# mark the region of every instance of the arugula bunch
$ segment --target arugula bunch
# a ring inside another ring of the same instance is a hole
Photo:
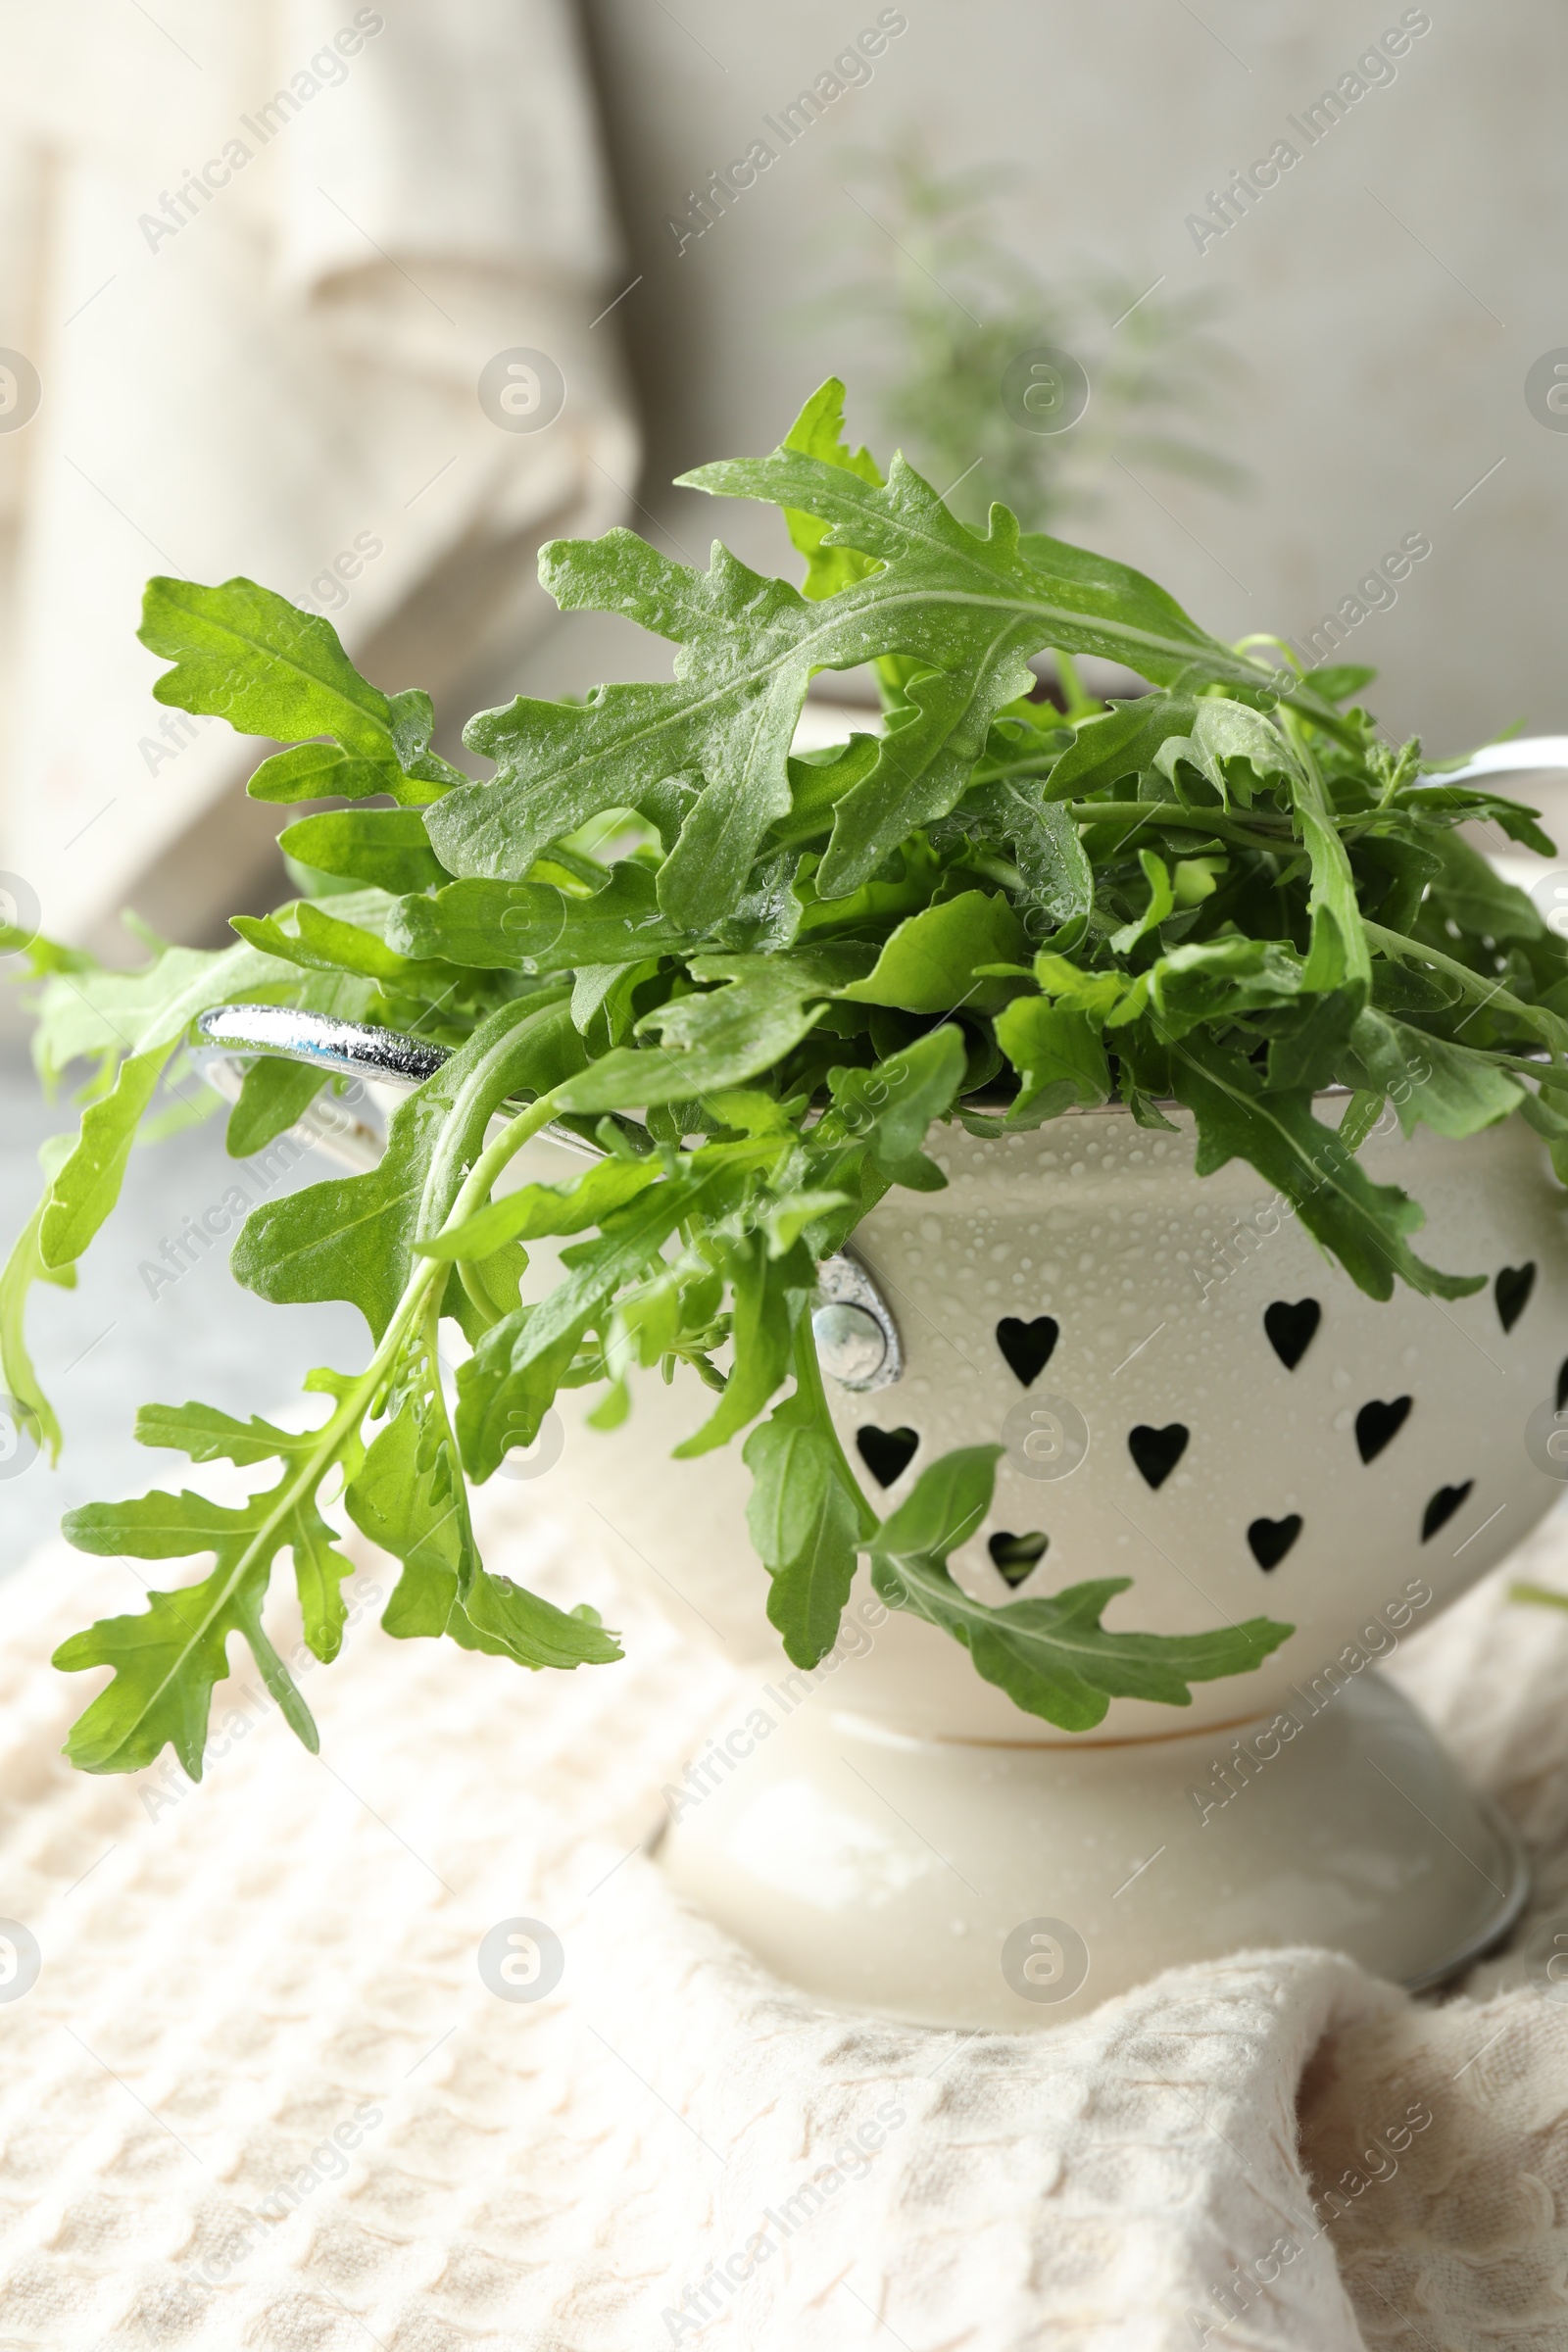
[[[139,1768],[168,1744],[199,1778],[212,1691],[238,1632],[290,1724],[313,1746],[316,1727],[260,1619],[273,1566],[288,1552],[314,1655],[337,1653],[348,1566],[321,1506],[329,1477],[356,1525],[403,1563],[383,1624],[539,1668],[610,1662],[621,1653],[590,1606],[564,1613],[483,1566],[466,1494],[535,1435],[560,1389],[598,1383],[597,1427],[625,1419],[637,1368],[687,1369],[711,1405],[678,1452],[695,1457],[747,1432],[751,1534],[770,1578],[769,1616],[800,1665],[826,1655],[862,1553],[884,1598],[949,1632],[1020,1707],[1072,1730],[1092,1727],[1117,1694],[1190,1704],[1190,1683],[1251,1670],[1292,1629],[1265,1619],[1182,1638],[1107,1631],[1117,1578],[989,1608],[966,1595],[946,1563],[989,1506],[997,1447],[949,1454],[879,1523],[835,1436],[810,1331],[817,1269],[891,1187],[941,1188],[923,1142],[935,1119],[1001,1136],[1113,1099],[1153,1128],[1173,1099],[1195,1115],[1200,1172],[1248,1160],[1367,1293],[1466,1294],[1484,1278],[1434,1269],[1411,1247],[1422,1210],[1355,1158],[1383,1103],[1456,1138],[1518,1110],[1568,1177],[1568,959],[1530,905],[1458,837],[1478,817],[1547,853],[1532,811],[1436,773],[1348,702],[1370,678],[1222,645],[1140,573],[992,514],[985,535],[966,528],[901,459],[888,475],[842,440],[842,386],[829,382],[770,458],[705,466],[690,485],[779,505],[807,569],[802,591],[715,550],[707,574],[671,563],[627,531],[546,548],[541,570],[562,608],[621,612],[678,646],[670,683],[604,685],[579,704],[522,699],[471,720],[464,741],[496,764],[482,782],[434,754],[428,697],[384,694],[356,674],[328,623],[249,583],[150,582],[141,639],[169,662],[157,698],[278,742],[249,789],[272,803],[332,802],[280,836],[308,891],[214,954],[163,946],[134,973],[39,941],[39,1066],[50,1081],[86,1062],[80,1134],[49,1151],[47,1194],[0,1276],[0,1339],[7,1386],[55,1448],[60,1433],[24,1346],[24,1300],[34,1280],[64,1282],[114,1206],[132,1143],[180,1121],[193,1017],[237,999],[416,1030],[451,1055],[394,1113],[381,1164],[254,1208],[232,1256],[237,1279],[270,1300],[349,1300],[370,1334],[365,1368],[310,1376],[326,1416],[304,1434],[192,1405],[143,1409],[141,1440],[270,1476],[239,1507],[170,1492],[72,1512],[66,1532],[85,1551],[215,1561],[210,1573],[66,1642],[59,1665],[115,1669],[73,1732],[68,1753],[92,1771]],[[886,728],[803,757],[790,747],[810,676],[865,663],[881,678]],[[303,1116],[326,1074],[259,1056],[229,1115],[229,1149],[252,1153]],[[1047,649],[1120,661],[1154,688],[1121,707],[1041,701],[1029,659]],[[515,1153],[549,1124],[572,1131],[600,1154],[574,1181],[499,1184]],[[525,1298],[530,1243],[564,1240],[555,1287]],[[467,1345],[449,1399],[436,1357],[443,1318]],[[1315,1117],[1312,1095],[1332,1082],[1356,1090],[1338,1129]]]

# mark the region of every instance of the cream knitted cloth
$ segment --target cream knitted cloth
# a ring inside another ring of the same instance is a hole
[[[724,1666],[686,1650],[632,1592],[614,1597],[629,1661],[558,1679],[379,1634],[369,1598],[341,1663],[307,1686],[323,1730],[319,1762],[299,1750],[243,1667],[221,1693],[208,1781],[73,1777],[56,1752],[89,1682],[51,1673],[49,1648],[86,1610],[135,1606],[134,1570],[54,1548],[0,1592],[0,1911],[36,1936],[42,1971],[26,1995],[0,2003],[0,2345],[350,2352],[653,2352],[665,2345],[924,2352],[1162,2352],[1200,2343],[1307,2352],[1547,2352],[1568,2342],[1568,2006],[1531,1986],[1568,1911],[1568,1617],[1508,1604],[1494,1578],[1395,1662],[1475,1775],[1510,1811],[1539,1855],[1537,1902],[1511,1956],[1475,1972],[1462,1998],[1419,2006],[1334,1956],[1300,1950],[1184,1970],[1038,2037],[928,2031],[825,2015],[674,1902],[637,1845],[730,1684]],[[517,1486],[488,1498],[490,1553],[559,1595],[605,1594],[612,1569]],[[560,1987],[536,2001],[496,1997],[478,1972],[481,1938],[519,1918],[546,1924],[565,1958]],[[1537,1537],[1528,1570],[1568,1584],[1568,1522]]]

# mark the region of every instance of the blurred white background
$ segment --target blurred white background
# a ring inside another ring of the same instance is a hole
[[[1094,261],[1164,294],[1212,287],[1230,298],[1221,331],[1240,361],[1222,444],[1255,478],[1251,497],[1238,501],[1149,476],[1152,493],[1112,472],[1104,509],[1077,533],[1152,572],[1219,633],[1309,629],[1403,533],[1424,530],[1435,549],[1394,607],[1355,629],[1352,659],[1380,666],[1375,704],[1388,725],[1453,753],[1515,721],[1555,733],[1568,710],[1560,639],[1568,569],[1568,433],[1545,429],[1525,405],[1526,371],[1568,337],[1555,236],[1568,181],[1558,115],[1568,59],[1568,18],[1536,0],[1513,7],[1372,5],[1372,0],[1106,0],[1104,5],[906,5],[908,30],[715,227],[676,258],[663,217],[878,14],[821,0],[769,8],[727,0],[680,0],[680,25],[644,0],[589,0],[610,156],[638,288],[621,309],[648,436],[648,506],[699,555],[715,527],[752,558],[780,561],[777,525],[758,509],[725,512],[662,483],[694,462],[772,446],[800,394],[833,368],[851,382],[851,423],[869,436],[876,417],[855,387],[881,367],[868,320],[801,329],[795,306],[853,268],[868,233],[846,168],[856,150],[917,127],[943,167],[1012,162],[1020,186],[1001,212],[1009,240],[1050,279]],[[1275,142],[1328,89],[1385,33],[1419,16],[1432,26],[1243,220],[1200,253],[1185,219]]]
[[[624,510],[638,461],[633,410],[612,337],[590,328],[620,263],[576,20],[565,0],[251,0],[226,8],[87,0],[66,16],[3,9],[6,224],[0,231],[0,343],[12,351],[0,412],[7,571],[0,864],[24,877],[53,934],[98,938],[126,898],[169,932],[212,931],[268,865],[270,827],[241,797],[257,750],[220,727],[183,726],[146,700],[157,665],[134,640],[141,580],[158,570],[212,581],[242,571],[331,616],[367,668],[458,697],[478,663],[507,658],[548,610],[532,575],[539,541],[564,530],[599,531]],[[572,386],[565,409],[541,431],[501,430],[475,398],[485,364],[518,344],[544,349]]]

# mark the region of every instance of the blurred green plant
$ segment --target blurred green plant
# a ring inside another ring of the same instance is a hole
[[[1021,177],[1011,166],[983,166],[943,175],[933,167],[923,140],[911,135],[857,159],[862,235],[872,270],[811,304],[810,316],[874,322],[871,388],[883,427],[962,515],[980,519],[993,500],[1008,505],[1025,528],[1043,529],[1102,505],[1101,485],[1111,465],[1186,478],[1234,497],[1252,479],[1206,438],[1244,366],[1212,329],[1224,298],[1210,291],[1165,294],[1102,269],[1047,280],[996,233],[995,206]],[[1019,355],[1046,344],[1077,358],[1091,383],[1089,407],[1071,429],[1047,434],[1019,423],[1003,400],[1003,377]]]

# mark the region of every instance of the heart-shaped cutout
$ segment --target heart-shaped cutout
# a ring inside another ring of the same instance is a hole
[[[990,1555],[999,1572],[1010,1588],[1016,1588],[1026,1580],[1048,1548],[1050,1537],[1038,1531],[1020,1535],[1003,1531],[991,1536],[988,1542]]]
[[[890,1488],[907,1467],[918,1449],[920,1442],[917,1432],[904,1426],[889,1430],[867,1424],[857,1432],[857,1446],[870,1473],[884,1489]]]
[[[1462,1505],[1473,1490],[1474,1480],[1467,1480],[1462,1485],[1440,1488],[1428,1501],[1423,1516],[1421,1541],[1425,1543],[1441,1530]]]
[[[1530,1298],[1536,1276],[1536,1264],[1528,1260],[1521,1268],[1505,1267],[1499,1271],[1494,1283],[1495,1303],[1504,1331],[1510,1331],[1521,1316]]]
[[[1294,1371],[1311,1343],[1321,1321],[1322,1309],[1315,1299],[1308,1298],[1296,1302],[1274,1301],[1264,1310],[1263,1321],[1266,1334],[1278,1357],[1288,1370]]]
[[[1004,1359],[1024,1387],[1028,1388],[1051,1359],[1059,1336],[1059,1324],[1051,1315],[1042,1315],[1028,1322],[1016,1317],[1004,1317],[996,1327],[996,1339]]]
[[[1300,1534],[1303,1522],[1300,1515],[1293,1513],[1278,1522],[1261,1516],[1249,1525],[1248,1542],[1260,1568],[1269,1572],[1287,1555]]]
[[[1371,1400],[1357,1412],[1354,1425],[1357,1446],[1363,1463],[1370,1463],[1391,1442],[1404,1424],[1412,1408],[1412,1397],[1405,1396],[1391,1401]]]
[[[1129,1433],[1128,1444],[1134,1462],[1149,1486],[1156,1491],[1178,1464],[1189,1444],[1190,1432],[1185,1425],[1174,1422],[1161,1428],[1140,1424]]]

